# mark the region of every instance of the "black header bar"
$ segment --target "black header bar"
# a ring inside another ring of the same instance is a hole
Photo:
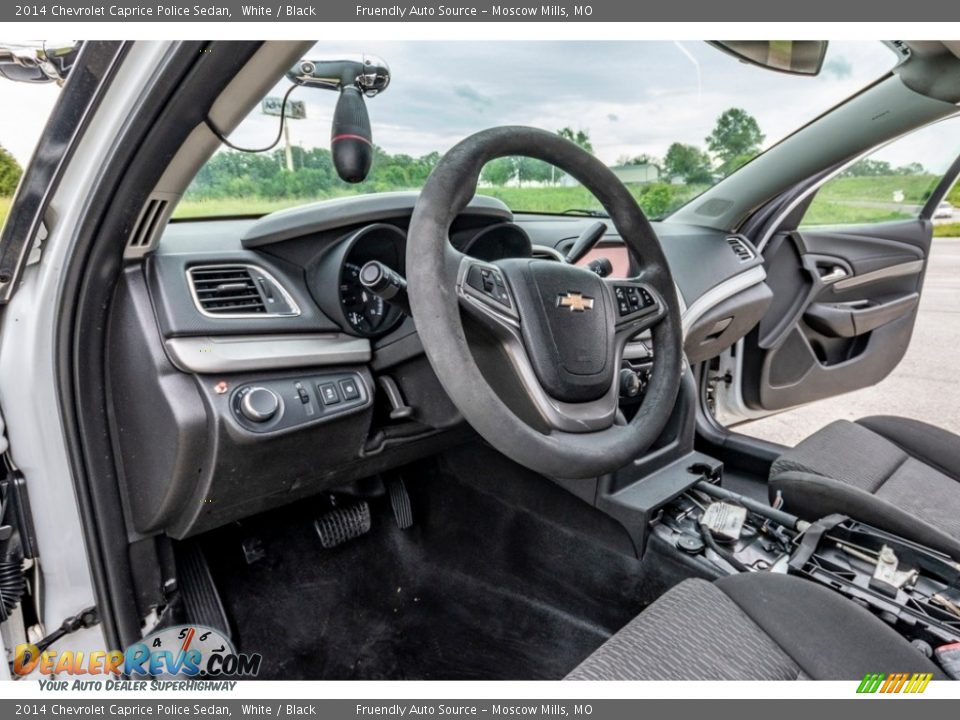
[[[949,23],[960,20],[960,3],[937,0],[913,0],[908,5],[898,0],[686,0],[591,0],[581,3],[542,4],[533,2],[473,0],[418,0],[414,2],[371,2],[367,0],[292,0],[288,2],[247,0],[172,0],[154,2],[144,0],[38,0],[34,2],[1,3],[0,23],[33,22],[355,22],[687,22],[896,22],[900,21]]]

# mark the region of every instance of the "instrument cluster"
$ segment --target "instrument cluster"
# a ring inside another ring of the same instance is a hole
[[[336,321],[346,333],[363,337],[379,337],[396,328],[406,315],[400,307],[368,290],[360,280],[361,270],[367,262],[378,261],[402,276],[405,268],[406,234],[400,227],[387,223],[373,223],[347,234],[311,264],[307,272],[310,291],[323,312]],[[457,249],[475,258],[489,262],[504,258],[532,257],[531,240],[524,230],[514,223],[504,222],[479,228],[463,229],[451,233],[451,242]]]

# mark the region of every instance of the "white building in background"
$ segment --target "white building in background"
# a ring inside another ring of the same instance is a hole
[[[614,174],[625,184],[640,184],[657,182],[661,180],[661,172],[657,166],[648,164],[639,164],[637,165],[619,165],[610,167]],[[567,174],[557,170],[555,180],[537,181],[526,181],[521,184],[516,177],[511,178],[504,186],[509,187],[572,187],[580,185],[574,178]],[[479,187],[494,187],[489,183],[481,179],[478,184]]]
[[[656,182],[660,180],[660,170],[657,166],[649,164],[637,164],[635,165],[618,165],[609,167],[614,173],[624,184],[640,184]],[[558,184],[562,186],[574,186],[579,184],[573,178],[568,175],[564,175]]]

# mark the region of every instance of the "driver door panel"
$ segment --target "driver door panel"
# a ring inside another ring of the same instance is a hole
[[[743,399],[749,408],[760,411],[776,411],[870,386],[885,378],[902,360],[912,335],[932,233],[932,224],[924,219],[831,230],[799,230],[775,235],[764,250],[767,279],[775,298],[764,319],[745,341]]]

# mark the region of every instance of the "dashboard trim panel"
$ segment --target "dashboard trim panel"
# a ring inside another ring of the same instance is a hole
[[[261,218],[249,227],[241,239],[242,248],[251,249],[282,242],[289,239],[355,224],[370,224],[412,214],[419,196],[418,192],[393,192],[346,197],[321,201],[272,213]],[[508,222],[513,220],[513,214],[503,202],[488,196],[476,195],[464,209],[464,214],[491,218]]]
[[[682,325],[684,339],[699,318],[722,302],[747,289],[763,282],[767,278],[763,266],[757,265],[748,270],[733,276],[717,285],[696,299],[682,314]]]
[[[182,337],[168,338],[164,343],[169,359],[182,372],[202,374],[225,373],[331,365],[339,365],[370,362],[372,355],[369,339],[333,333],[324,334]]]

